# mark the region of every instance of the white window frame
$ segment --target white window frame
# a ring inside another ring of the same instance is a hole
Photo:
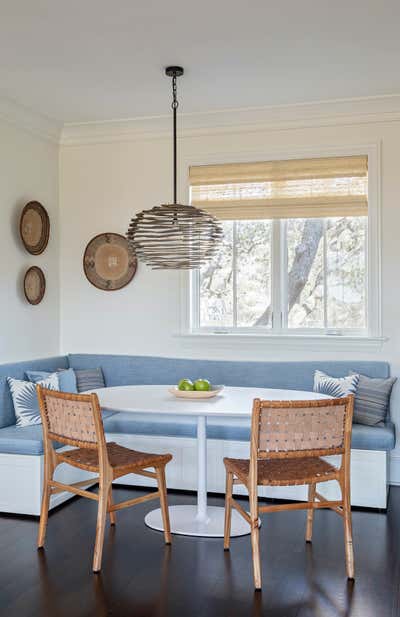
[[[183,162],[183,174],[188,204],[190,199],[189,170],[190,165],[201,165],[269,160],[285,160],[301,158],[311,158],[337,156],[368,155],[368,236],[366,262],[367,272],[366,282],[367,286],[367,328],[362,330],[354,330],[350,329],[338,330],[306,328],[282,328],[282,321],[288,317],[280,313],[280,307],[285,307],[283,295],[285,264],[281,264],[281,281],[278,276],[272,277],[273,287],[271,291],[274,316],[274,327],[252,327],[208,328],[199,326],[199,272],[182,273],[181,320],[180,336],[218,338],[224,334],[224,339],[253,338],[285,341],[289,343],[306,339],[332,341],[365,341],[374,349],[381,345],[383,341],[381,326],[381,220],[380,197],[380,143],[336,147],[298,149],[288,152],[274,152],[246,151],[212,154],[199,157],[187,155]],[[279,220],[274,220],[272,226],[272,272],[277,259],[284,259],[280,246],[284,229]],[[368,290],[376,290],[369,294]]]

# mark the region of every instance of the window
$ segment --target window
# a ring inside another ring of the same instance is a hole
[[[223,222],[224,236],[220,251],[211,263],[192,275],[192,329],[208,332],[262,332],[278,334],[336,334],[365,335],[369,333],[368,311],[368,189],[367,156],[346,156],[270,162],[199,166],[190,168],[191,202],[213,213]]]

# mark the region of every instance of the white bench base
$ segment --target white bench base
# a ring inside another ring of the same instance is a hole
[[[43,481],[43,456],[4,454],[0,454],[0,512],[34,515],[39,515]],[[167,486],[171,489],[196,490],[197,474],[196,439],[175,437],[116,434],[107,434],[107,441],[114,441],[133,449],[158,453],[170,452],[174,458],[167,466]],[[386,451],[352,450],[351,471],[351,504],[357,506],[385,509],[387,505],[387,471],[388,457]],[[225,456],[241,458],[249,458],[249,443],[208,439],[208,491],[221,493],[225,492],[225,472],[223,462]],[[306,486],[296,487],[260,487],[259,492],[260,496],[282,499],[301,500],[306,499]],[[61,465],[56,471],[56,479],[68,483],[79,481],[94,475],[66,465]],[[155,480],[132,474],[121,478],[115,483],[136,486],[155,486]],[[335,481],[320,484],[319,491],[330,498],[336,499],[340,489]],[[51,497],[51,509],[72,497],[72,493],[60,493]],[[234,488],[237,494],[246,494],[246,490],[239,486]]]
[[[0,512],[30,515],[40,515],[41,501],[43,486],[43,478],[44,456],[30,455],[20,455],[0,453]],[[63,464],[56,469],[55,479],[65,483],[70,483],[79,481],[95,475],[67,465]],[[72,493],[62,492],[51,496],[50,509],[51,509],[73,497]]]

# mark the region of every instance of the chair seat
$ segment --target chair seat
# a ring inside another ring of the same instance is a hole
[[[149,467],[158,467],[167,464],[172,458],[172,454],[161,454],[145,453],[126,448],[114,442],[106,443],[109,461],[114,473],[118,473],[122,471],[129,473],[130,470],[139,469],[145,469]],[[56,454],[61,461],[88,471],[99,472],[98,454],[97,450],[91,450],[83,448],[78,448]]]
[[[323,482],[336,479],[339,475],[338,469],[321,458],[295,458],[293,459],[284,459],[262,460],[258,460],[258,485],[282,486],[289,485],[299,485]],[[249,468],[249,460],[243,459],[224,458],[224,463],[227,471],[231,472],[236,476],[246,485],[248,484]]]

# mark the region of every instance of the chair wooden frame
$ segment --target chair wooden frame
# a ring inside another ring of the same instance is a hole
[[[109,513],[111,526],[116,524],[116,512],[121,509],[159,498],[163,517],[165,544],[171,544],[171,537],[165,476],[165,466],[173,457],[169,454],[162,455],[143,453],[128,449],[113,443],[106,443],[99,401],[96,394],[71,394],[46,389],[36,386],[43,429],[44,457],[44,479],[39,528],[37,543],[38,548],[44,548],[48,517],[49,503],[52,494],[67,491],[98,502],[98,510],[93,565],[93,572],[100,572],[107,513]],[[88,412],[87,422],[88,430],[79,428],[81,438],[71,437],[74,432],[69,429],[67,416],[61,419],[65,429],[58,432],[51,432],[52,424],[47,404],[50,399],[75,403],[77,423],[79,425],[79,405],[86,404]],[[114,504],[112,496],[112,481],[129,473],[133,473],[157,480],[158,489],[145,495]],[[64,484],[53,479],[56,468],[63,462],[87,471],[98,473],[97,477],[70,484]],[[53,448],[53,440],[76,448],[60,452]],[[98,494],[89,491],[84,488],[97,482],[99,486]],[[114,458],[118,459],[116,464],[112,464]]]
[[[246,461],[238,459],[225,458],[226,480],[224,548],[229,551],[232,507],[248,522],[251,528],[251,539],[255,590],[261,589],[261,568],[259,542],[259,513],[307,509],[307,518],[305,540],[311,543],[312,537],[314,510],[324,508],[332,509],[343,518],[344,527],[345,554],[347,577],[354,580],[354,563],[350,495],[350,470],[351,438],[354,397],[350,396],[345,398],[304,401],[263,401],[255,398],[253,406],[251,430],[250,459]],[[342,443],[329,447],[321,447],[319,443],[315,448],[304,449],[291,447],[265,451],[260,448],[260,429],[263,410],[267,408],[271,410],[312,410],[318,414],[318,408],[336,407],[344,407]],[[257,488],[259,484],[280,486],[287,485],[308,485],[308,500],[303,502],[263,505],[259,505]],[[280,460],[281,469],[296,458],[297,469],[304,469],[303,478],[296,472],[296,481],[281,481],[278,477],[260,482],[259,467],[263,461]],[[341,500],[328,500],[315,490],[317,483],[334,480],[339,483],[341,491]],[[245,485],[249,494],[250,514],[232,497],[233,484]],[[307,461],[315,462],[316,458],[328,469],[326,477],[313,474],[307,470]],[[341,455],[341,462],[339,467],[328,465],[319,457]]]

